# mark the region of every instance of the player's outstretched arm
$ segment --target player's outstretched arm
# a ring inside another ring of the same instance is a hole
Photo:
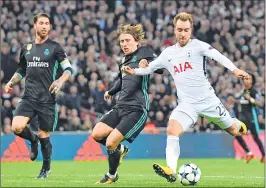
[[[202,50],[202,55],[205,56],[206,56],[216,61],[225,67],[233,72],[233,74],[239,78],[249,79],[248,78],[249,74],[244,71],[237,68],[227,57],[223,55],[217,50],[211,46],[207,43],[200,41],[200,43]]]
[[[165,50],[164,50],[157,59],[156,59],[148,64],[148,66],[144,68],[140,68],[132,69],[131,67],[127,66],[123,66],[121,69],[121,71],[127,74],[132,75],[148,75],[156,71],[156,70],[166,68],[167,70],[167,66],[164,62],[165,59],[168,59],[164,56],[166,56]]]

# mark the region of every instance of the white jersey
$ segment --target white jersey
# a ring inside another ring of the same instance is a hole
[[[153,72],[158,69],[164,68],[168,70],[172,76],[174,80],[176,86],[177,92],[178,102],[184,101],[188,103],[196,103],[206,99],[214,95],[214,91],[208,80],[206,76],[206,58],[208,57],[215,60],[230,70],[236,69],[236,67],[229,59],[224,56],[210,45],[202,41],[195,39],[191,39],[186,46],[182,47],[179,46],[178,43],[165,49],[158,58],[151,62],[149,64],[147,68],[139,68],[135,69],[137,75],[144,75],[149,74]]]

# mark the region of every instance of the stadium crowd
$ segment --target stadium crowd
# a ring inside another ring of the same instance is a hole
[[[97,120],[103,114],[110,110],[117,96],[111,101],[105,102],[103,98],[104,92],[111,86],[119,71],[118,64],[122,56],[116,37],[116,29],[119,24],[126,23],[136,24],[141,23],[146,31],[144,44],[152,47],[158,55],[163,49],[175,43],[175,38],[173,32],[172,18],[179,12],[184,11],[192,13],[194,21],[193,36],[210,44],[234,62],[236,66],[244,70],[254,73],[257,79],[256,88],[263,98],[265,86],[264,80],[265,74],[265,19],[264,1],[213,1],[209,0],[199,1],[166,1],[158,0],[154,1],[120,0],[92,1],[14,1],[2,0],[1,27],[1,81],[2,85],[1,92],[1,132],[10,133],[11,129],[12,114],[22,95],[25,86],[23,81],[14,87],[12,94],[5,93],[4,87],[16,70],[21,46],[31,40],[34,33],[32,15],[43,11],[51,16],[52,26],[50,37],[60,43],[68,55],[74,70],[74,75],[58,95],[59,111],[59,123],[57,127],[57,131],[91,131]],[[166,70],[163,75],[153,74],[150,80],[150,99],[151,107],[146,131],[150,127],[165,127],[170,113],[177,104],[176,91],[173,81]],[[232,115],[238,116],[239,110],[238,100],[243,88],[241,82],[230,72],[212,60],[208,59],[207,66],[209,80],[220,98]],[[193,131],[211,131],[219,129],[200,117]],[[265,113],[264,108],[258,108],[260,127],[264,129]],[[37,128],[37,120],[32,120],[31,126],[35,131]]]

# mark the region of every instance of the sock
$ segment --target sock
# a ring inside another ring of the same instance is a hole
[[[100,140],[96,140],[95,138],[95,141],[105,146],[106,146],[106,143],[107,137],[105,137]]]
[[[42,153],[43,157],[43,162],[42,169],[50,170],[50,166],[52,153],[52,146],[50,141],[50,137],[45,137],[47,138],[40,138],[41,148]]]
[[[100,140],[96,140],[96,142],[97,142],[105,146],[106,146],[106,143],[107,137],[105,137]],[[120,149],[121,145],[120,143],[117,147],[120,151]]]
[[[166,153],[166,158],[167,166],[172,169],[175,174],[176,174],[177,162],[180,155],[179,136],[175,136],[169,135],[171,136],[167,136],[167,140]]]
[[[247,153],[251,152],[250,151],[245,142],[241,136],[237,136],[235,137],[241,146],[245,151]]]
[[[116,150],[107,150],[108,154],[109,170],[109,174],[112,175],[116,175],[114,174],[118,171],[117,170],[119,163],[120,157],[120,153],[118,149],[114,149]]]
[[[29,140],[30,142],[34,142],[36,138],[36,135],[29,129],[30,128],[26,126],[21,133],[15,133],[14,131],[14,134],[22,138]]]

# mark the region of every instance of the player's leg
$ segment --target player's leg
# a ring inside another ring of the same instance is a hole
[[[180,104],[175,108],[170,117],[167,129],[167,138],[166,155],[166,159],[167,167],[164,166],[159,164],[154,164],[153,167],[156,173],[161,176],[167,179],[168,182],[175,182],[176,180],[176,175],[177,163],[180,155],[180,151],[179,138],[184,132],[196,122],[197,118],[197,114],[194,109],[190,107],[190,106],[183,103]],[[186,109],[185,111],[183,110]]]
[[[247,163],[251,162],[249,161],[252,160],[254,157],[253,153],[250,151],[244,140],[242,136],[237,136],[235,137],[238,142],[245,151],[246,153],[245,162]]]
[[[52,149],[52,145],[50,139],[50,133],[54,131],[56,128],[58,120],[58,108],[57,104],[44,104],[40,105],[40,103],[36,108],[39,120],[40,126],[38,130],[40,143],[41,145],[41,150],[43,158],[43,162],[41,170],[37,178],[41,179],[42,178],[47,178],[49,175],[51,171],[51,167]]]
[[[91,134],[91,135],[95,141],[105,146],[106,146],[106,141],[107,137],[113,130],[119,122],[120,121],[118,115],[117,109],[115,108],[112,109],[102,116],[98,123],[95,125]]]
[[[35,116],[35,113],[31,103],[32,102],[22,99],[16,108],[12,122],[12,130],[14,133],[16,135],[22,138],[29,140],[31,143],[31,148],[30,159],[34,161],[37,157],[38,153],[38,141],[39,143],[38,137],[37,135],[33,133],[27,125],[30,120]]]
[[[243,135],[247,133],[247,128],[245,124],[237,119],[238,118],[232,118],[227,110],[221,102],[218,97],[214,96],[205,101],[202,104],[198,105],[199,111],[200,109],[200,115],[206,118],[210,122],[212,122],[219,126],[219,127],[227,132],[233,136],[239,136]]]
[[[113,109],[106,113],[95,126],[91,134],[95,141],[105,146],[106,146],[106,143],[107,137],[114,129],[118,124],[120,120],[120,117],[119,119],[117,108],[113,108]],[[123,157],[129,150],[127,147],[119,143],[118,148],[120,152],[121,158],[123,158]]]
[[[108,157],[109,168],[109,172],[106,174],[104,176],[101,180],[96,183],[98,184],[109,184],[117,181],[118,179],[117,169],[119,165],[120,153],[118,148],[116,147],[123,141],[124,137],[116,128],[110,133],[110,134],[107,138],[106,144]]]
[[[259,128],[258,121],[256,121],[255,117],[252,122],[252,126],[250,126],[250,130],[253,138],[259,148],[260,151],[262,156],[260,161],[263,163],[265,162],[264,157],[265,159],[265,152],[263,144],[260,139],[259,136]]]
[[[107,184],[112,183],[118,180],[118,176],[117,171],[119,164],[121,160],[121,156],[119,151],[117,147],[124,139],[131,143],[137,136],[143,128],[144,128],[147,117],[147,111],[145,110],[134,111],[124,110],[119,109],[119,117],[121,117],[121,120],[114,130],[113,130],[107,138],[106,146],[107,148],[109,167],[109,172],[105,175],[103,179],[96,183],[105,184]]]

